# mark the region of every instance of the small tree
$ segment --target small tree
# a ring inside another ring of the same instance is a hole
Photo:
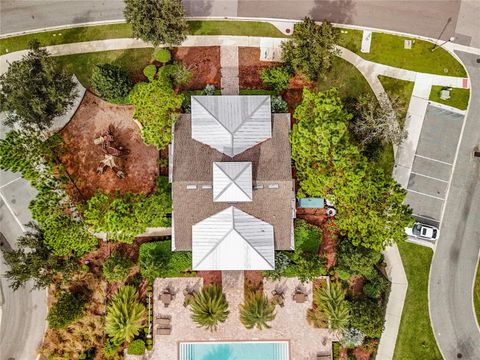
[[[240,320],[247,329],[251,329],[255,327],[260,330],[266,328],[270,328],[268,322],[275,320],[275,305],[271,303],[265,295],[257,293],[249,295],[246,299],[245,303],[240,306]]]
[[[107,309],[105,328],[106,332],[112,339],[115,343],[119,344],[125,341],[130,342],[134,337],[138,335],[144,324],[146,311],[144,305],[137,302],[138,300],[138,296],[134,287],[126,285],[120,288],[118,292],[113,298]]]
[[[106,280],[110,282],[121,281],[125,280],[129,274],[130,270],[133,265],[132,261],[127,257],[123,256],[120,252],[116,251],[106,260],[103,266],[102,271],[104,276]]]
[[[191,304],[192,320],[200,326],[212,331],[217,329],[219,323],[225,322],[229,314],[227,301],[225,295],[222,291],[221,287],[215,284],[213,284],[202,288],[195,296]]]
[[[380,262],[382,258],[382,254],[375,250],[366,248],[362,246],[356,246],[352,244],[352,242],[347,239],[343,239],[337,247],[337,262],[338,268],[343,270],[352,275],[359,275],[369,277],[376,272],[375,265]]]
[[[262,70],[260,77],[263,83],[279,93],[287,89],[288,88],[289,80],[291,75],[291,71],[286,67],[273,67]]]
[[[138,38],[151,43],[155,46],[162,44],[175,45],[180,45],[185,38],[188,27],[185,17],[185,9],[181,0],[125,0],[126,5],[124,11],[124,15],[127,22],[132,25],[133,35]]]
[[[72,293],[67,291],[60,294],[56,303],[53,304],[49,311],[47,318],[50,327],[58,329],[59,328],[65,328],[73,322],[78,319],[82,316],[85,304],[87,300],[86,294],[82,293]]]
[[[65,114],[66,110],[72,105],[76,95],[76,84],[72,78],[72,74],[68,73],[57,65],[56,60],[50,56],[46,50],[40,48],[40,44],[37,40],[30,42],[30,50],[21,60],[13,62],[5,73],[0,76],[0,102],[1,110],[8,113],[4,122],[8,126],[17,125],[26,130],[38,130],[42,131],[48,129],[53,123],[54,118]]]
[[[325,21],[320,25],[317,25],[313,19],[306,17],[303,22],[295,24],[292,37],[287,41],[282,43],[282,57],[284,62],[288,65],[296,72],[306,76],[309,80],[314,81],[322,77],[324,72],[330,70],[334,58],[336,54],[335,45],[337,42],[338,32],[329,22]]]
[[[111,102],[118,102],[125,98],[131,90],[133,86],[127,72],[122,69],[118,66],[111,64],[102,64],[95,67],[92,72],[92,82],[95,92],[101,97]]]

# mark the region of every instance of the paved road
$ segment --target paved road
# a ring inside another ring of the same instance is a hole
[[[268,0],[184,0],[188,16],[224,16],[265,17],[301,19],[309,14],[318,20],[326,19],[333,22],[360,25],[412,33],[437,38],[441,33],[444,40],[454,35],[461,4],[460,0],[415,1],[327,0],[294,0],[288,1]],[[61,25],[107,20],[123,19],[123,0],[1,0],[0,30],[1,34]],[[463,18],[463,24],[469,24],[475,19]],[[473,26],[461,28],[463,32],[472,31]]]
[[[446,210],[441,229],[441,234],[433,259],[429,287],[429,303],[433,327],[437,341],[445,359],[480,359],[480,332],[475,321],[475,316],[472,306],[472,284],[474,280],[477,261],[479,255],[480,243],[480,159],[473,159],[472,154],[473,147],[480,142],[480,102],[474,99],[471,103],[464,130],[446,204]],[[467,67],[471,77],[472,93],[477,99],[480,94],[480,64],[476,63],[477,56],[459,52],[458,54]]]

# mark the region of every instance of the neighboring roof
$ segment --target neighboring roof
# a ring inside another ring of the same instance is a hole
[[[298,201],[298,207],[301,208],[324,208],[325,206],[325,199],[323,198],[300,198]]]
[[[235,202],[252,201],[252,162],[213,162],[213,201],[218,202]]]
[[[274,241],[273,226],[250,215],[230,205],[230,207],[199,222],[192,227],[192,270],[271,270],[275,269],[274,256]]]
[[[212,162],[229,161],[252,161],[253,184],[252,201],[236,203],[235,207],[274,226],[275,250],[292,250],[292,229],[293,225],[292,212],[295,206],[291,167],[291,155],[289,142],[290,120],[289,114],[272,114],[272,138],[265,141],[237,156],[232,159],[212,148],[191,138],[191,121],[189,115],[184,114],[175,122],[174,129],[172,179],[173,217],[174,246],[176,250],[183,251],[192,250],[192,225],[229,207],[228,203],[212,201],[213,195],[212,185],[213,173]]]
[[[239,154],[251,147],[267,139],[271,138],[272,134],[271,129],[271,113],[270,96],[264,95],[258,96],[191,96],[192,138],[213,148],[231,157]]]

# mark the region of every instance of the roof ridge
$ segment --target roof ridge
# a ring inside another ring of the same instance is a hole
[[[259,109],[269,98],[271,96],[267,95],[260,95],[264,97],[265,97],[263,101],[260,102],[252,112],[245,117],[237,127],[237,128],[233,130],[232,135],[233,135],[248,121],[252,119],[252,117]]]

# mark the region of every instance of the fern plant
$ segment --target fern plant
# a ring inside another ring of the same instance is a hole
[[[240,312],[240,320],[247,329],[251,329],[255,327],[260,330],[266,328],[270,328],[269,321],[273,321],[276,315],[275,312],[275,305],[271,303],[265,295],[256,293],[247,297],[245,303],[241,305]]]
[[[228,305],[225,295],[222,291],[221,287],[215,284],[213,284],[202,288],[195,296],[191,304],[192,319],[199,327],[203,327],[211,331],[213,331],[217,329],[219,323],[225,322],[229,314]]]
[[[140,331],[143,326],[145,319],[145,306],[137,302],[138,300],[137,290],[132,286],[122,286],[114,297],[107,309],[106,324],[106,332],[112,339],[116,343],[130,342]]]

